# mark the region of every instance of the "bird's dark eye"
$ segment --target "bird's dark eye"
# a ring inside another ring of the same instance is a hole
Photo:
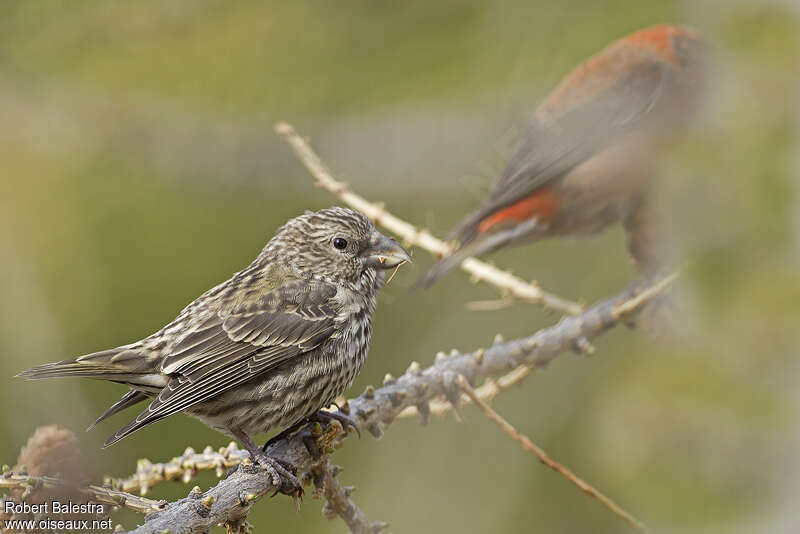
[[[347,240],[343,238],[339,237],[338,237],[333,240],[333,246],[337,249],[342,250],[346,248],[348,244]]]

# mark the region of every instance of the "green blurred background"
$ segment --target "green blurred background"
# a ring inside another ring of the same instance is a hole
[[[442,234],[476,203],[504,162],[510,141],[547,91],[573,66],[614,39],[646,25],[665,22],[695,25],[712,41],[717,55],[712,95],[696,129],[676,144],[660,178],[687,267],[680,284],[682,333],[677,340],[656,340],[641,332],[620,327],[597,342],[595,357],[564,356],[494,402],[496,408],[546,450],[660,532],[798,532],[800,494],[798,361],[798,120],[800,116],[800,10],[796,3],[776,1],[459,1],[143,2],[1,2],[0,7],[0,399],[0,459],[11,464],[28,435],[38,425],[55,421],[76,431],[97,475],[129,475],[139,457],[162,461],[190,446],[225,445],[227,438],[182,415],[145,429],[108,450],[99,449],[105,437],[135,414],[131,410],[85,435],[82,429],[124,392],[120,386],[76,380],[29,383],[10,378],[25,367],[131,342],[157,330],[195,297],[250,262],[279,224],[298,213],[335,204],[309,177],[271,127],[286,119],[311,140],[336,173],[369,198],[385,201],[399,215]],[[345,467],[341,480],[357,486],[356,499],[371,519],[389,521],[394,532],[627,532],[630,528],[535,460],[472,408],[464,425],[449,417],[422,428],[413,420],[397,421],[379,443],[369,436],[349,441],[333,460]],[[387,371],[399,375],[413,358],[427,365],[437,351],[486,346],[497,331],[509,338],[533,332],[558,318],[524,303],[493,313],[467,312],[465,303],[496,296],[457,273],[429,292],[409,292],[409,286],[432,261],[418,250],[414,266],[402,270],[381,297],[370,358],[351,394],[379,381]],[[596,238],[553,241],[499,254],[492,259],[566,297],[592,302],[625,286],[635,275],[624,254],[624,236],[619,227]],[[259,502],[250,517],[257,531],[346,532],[344,522],[323,520],[318,502],[308,498],[299,514],[287,498]],[[172,500],[190,489],[176,483],[157,487],[152,495]],[[132,527],[139,517],[120,513],[118,520]],[[199,480],[205,488],[215,480],[207,474]]]

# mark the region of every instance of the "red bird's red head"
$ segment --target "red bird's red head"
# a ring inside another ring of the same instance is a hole
[[[702,41],[700,34],[695,30],[679,26],[663,24],[654,26],[640,30],[620,40],[635,47],[649,47],[655,52],[668,59],[675,64],[679,63],[679,50],[676,49],[676,43],[682,40],[686,39],[694,41]]]

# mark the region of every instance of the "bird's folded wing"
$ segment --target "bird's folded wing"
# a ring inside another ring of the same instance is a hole
[[[526,197],[540,187],[557,180],[620,135],[633,132],[651,118],[651,114],[673,75],[666,66],[643,60],[634,64],[617,65],[619,73],[600,83],[579,80],[580,70],[573,75],[571,86],[565,96],[558,98],[558,106],[548,106],[549,100],[539,110],[512,157],[484,203],[452,232],[451,237],[459,238],[462,242],[471,240],[481,220],[493,213]],[[551,99],[561,94],[557,88]]]
[[[203,401],[207,400],[318,346],[336,331],[336,305],[332,299],[337,291],[336,287],[322,282],[303,280],[288,283],[262,296],[227,313],[221,312],[209,313],[208,318],[193,331],[184,337],[163,361],[161,371],[171,377],[167,385],[143,412],[132,422],[108,439],[107,446],[141,427]]]

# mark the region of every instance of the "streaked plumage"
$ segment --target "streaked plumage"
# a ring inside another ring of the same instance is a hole
[[[451,232],[450,238],[458,240],[458,248],[429,271],[422,283],[429,286],[467,256],[485,254],[506,246],[529,243],[545,237],[594,233],[622,219],[630,232],[637,230],[658,146],[665,134],[686,123],[696,111],[705,76],[704,42],[696,31],[677,26],[661,25],[641,30],[617,41],[583,63],[565,77],[538,108],[520,145],[497,180],[487,198]],[[630,249],[641,270],[646,272],[651,266],[641,239],[631,235]]]
[[[106,440],[106,447],[146,425],[182,411],[227,434],[240,439],[255,457],[263,456],[247,436],[263,431],[286,428],[327,406],[352,383],[366,359],[371,336],[371,319],[385,270],[411,258],[399,244],[377,232],[372,223],[360,213],[345,208],[334,208],[307,213],[284,224],[250,265],[193,301],[170,323],[142,341],[64,361],[42,365],[20,374],[31,379],[66,376],[79,376],[114,381],[129,386],[130,392],[97,419],[96,423],[139,401],[151,400],[145,411]],[[254,458],[284,474],[266,458]]]

